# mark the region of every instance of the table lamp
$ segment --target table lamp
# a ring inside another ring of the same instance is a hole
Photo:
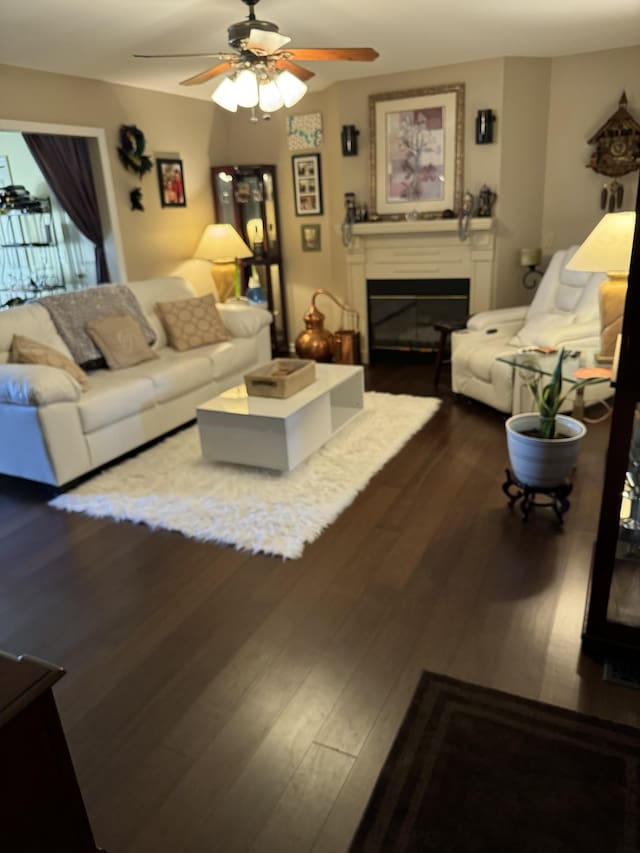
[[[238,259],[252,257],[252,252],[232,225],[225,223],[208,225],[204,230],[193,256],[206,259],[213,263],[212,274],[220,300],[225,301],[233,295],[239,299],[241,295],[241,289]]]
[[[617,337],[621,332],[626,295],[627,282],[636,217],[635,211],[607,213],[600,221],[579,248],[566,267],[572,270],[594,272],[606,272],[608,276],[600,286],[601,350],[596,359],[602,363],[609,363],[613,362]]]

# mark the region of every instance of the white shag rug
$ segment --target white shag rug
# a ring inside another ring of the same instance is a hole
[[[291,472],[283,474],[256,468],[209,462],[202,459],[197,425],[182,431],[134,457],[112,467],[78,487],[53,499],[49,505],[63,510],[144,523],[151,527],[177,531],[190,538],[232,545],[237,548],[290,558],[301,557],[305,544],[314,541],[354,499],[370,480],[435,413],[441,403],[438,399],[370,392],[364,395],[364,410],[316,453]]]

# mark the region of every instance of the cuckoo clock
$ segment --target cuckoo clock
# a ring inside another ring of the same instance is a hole
[[[623,186],[615,179],[640,168],[640,125],[631,115],[627,109],[627,94],[623,92],[616,111],[587,142],[596,147],[587,166],[600,174],[614,178],[609,184],[604,186],[601,193],[601,209],[611,211],[621,207],[623,199]]]

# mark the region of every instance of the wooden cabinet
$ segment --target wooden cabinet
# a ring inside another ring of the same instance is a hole
[[[276,175],[276,167],[272,165],[214,166],[211,171],[213,195],[217,222],[232,224],[254,253],[252,258],[240,260],[244,290],[253,267],[267,296],[269,308],[273,314],[272,339],[274,354],[288,355],[288,347],[285,288],[281,254]]]
[[[18,658],[0,652],[0,768],[3,794],[0,800],[0,849],[13,853],[41,853],[45,851],[58,851],[66,853],[96,853],[97,849],[76,777],[51,688],[64,674],[64,670],[36,659]]]
[[[637,319],[640,315],[640,232],[637,218],[621,343],[613,413],[597,539],[594,549],[583,636],[585,650],[601,653],[610,649],[640,651],[640,336]]]

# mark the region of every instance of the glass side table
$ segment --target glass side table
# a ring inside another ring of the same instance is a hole
[[[513,368],[514,392],[514,414],[530,411],[535,407],[528,385],[538,377],[551,376],[558,360],[559,352],[546,353],[533,349],[524,349],[500,356],[496,360],[509,365]],[[601,366],[595,362],[596,350],[576,353],[569,351],[565,353],[562,372],[563,382],[570,386],[576,384],[586,378],[590,378],[589,385],[612,383],[612,370]],[[573,402],[572,416],[584,421],[584,385],[576,390]],[[607,405],[607,410],[602,420],[609,416],[610,411]],[[519,401],[518,411],[515,410],[515,401]],[[584,371],[589,371],[590,376],[585,375]]]

